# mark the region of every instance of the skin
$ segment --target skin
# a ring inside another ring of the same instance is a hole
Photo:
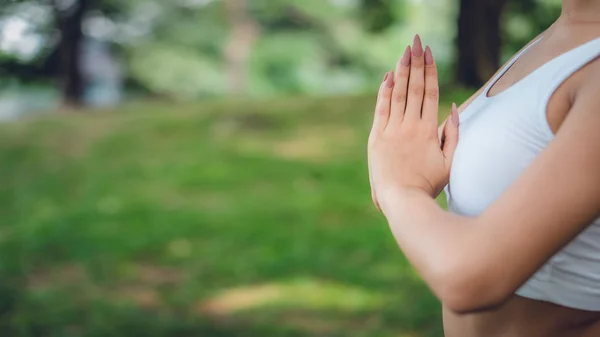
[[[458,143],[458,125],[452,117],[444,124],[441,134],[445,139],[442,149],[437,127],[438,103],[438,84],[435,63],[429,49],[423,52],[418,35],[413,45],[380,87],[368,149],[369,174],[374,201],[386,217],[398,245],[442,304],[446,337],[547,336],[585,337],[600,336],[600,313],[579,310],[517,296],[513,293],[552,256],[600,215],[600,118],[600,60],[594,60],[565,81],[553,95],[547,109],[547,120],[557,136],[513,184],[491,205],[477,217],[465,217],[443,211],[433,199],[448,182],[453,153]],[[516,63],[491,89],[490,97],[503,91],[554,57],[600,35],[600,1],[578,0],[565,0],[561,17],[543,34],[543,39],[524,54]],[[458,109],[453,109],[452,116],[458,115]],[[559,185],[561,194],[554,193]]]

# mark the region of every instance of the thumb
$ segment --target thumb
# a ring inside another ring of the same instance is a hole
[[[459,120],[458,111],[455,103],[453,103],[451,115],[446,124],[444,128],[444,137],[445,139],[443,149],[443,153],[445,157],[449,167],[452,161],[455,150],[457,146],[459,134]]]

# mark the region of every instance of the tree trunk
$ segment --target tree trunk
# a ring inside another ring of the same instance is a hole
[[[500,18],[508,0],[461,0],[458,22],[458,36],[457,41],[458,57],[456,79],[458,84],[469,87],[479,87],[489,79],[499,67],[501,46],[501,29]]]
[[[227,16],[230,23],[231,31],[229,42],[225,49],[225,56],[227,64],[227,77],[229,92],[235,94],[241,94],[246,92],[247,83],[246,79],[248,72],[246,64],[254,43],[259,33],[258,26],[251,16],[247,13],[246,0],[225,0]]]
[[[91,0],[77,0],[73,5],[68,8],[59,8],[54,0],[54,6],[57,25],[61,35],[59,44],[60,64],[60,79],[62,87],[64,106],[70,108],[77,108],[83,106],[83,98],[85,81],[83,75],[81,67],[81,46],[83,38],[82,25],[84,16],[90,5]]]

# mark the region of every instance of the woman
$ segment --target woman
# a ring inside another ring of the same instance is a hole
[[[438,87],[435,62],[429,48],[424,49],[418,36],[399,61],[395,71],[387,74],[381,86],[368,148],[369,170],[374,202],[382,210],[401,249],[442,304],[446,337],[600,337],[600,59],[600,0],[564,0],[560,18],[512,59],[481,89],[458,110],[455,104],[439,138],[437,133]],[[433,199],[446,185],[450,212],[443,211]]]

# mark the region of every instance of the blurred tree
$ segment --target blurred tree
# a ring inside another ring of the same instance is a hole
[[[561,0],[461,0],[458,24],[458,36],[457,41],[458,59],[456,73],[457,83],[469,87],[478,87],[488,80],[498,68],[502,59],[508,58],[524,46],[534,37],[549,27],[558,17],[561,11]]]
[[[261,34],[252,53],[251,63],[252,94],[266,94],[286,92],[303,93],[326,93],[359,91],[379,81],[373,74],[381,71],[384,64],[395,58],[395,54],[387,60],[388,52],[394,53],[396,47],[383,36],[395,34],[392,29],[385,30],[383,24],[373,31],[364,27],[369,26],[362,1],[282,0],[277,1],[263,0],[251,1],[252,14],[261,26]],[[387,15],[399,18],[398,1],[384,1],[378,4],[366,4],[371,11],[382,7],[391,11]],[[396,25],[399,20],[392,20]]]
[[[81,46],[83,38],[82,25],[85,13],[89,10],[93,0],[76,0],[70,3],[65,1],[56,0],[52,0],[52,4],[56,25],[60,33],[60,41],[58,45],[58,49],[60,57],[60,70],[63,94],[63,104],[67,107],[78,107],[82,105],[84,89],[85,85],[81,67]]]
[[[247,84],[247,61],[255,41],[258,37],[259,31],[258,25],[248,11],[246,0],[225,0],[224,2],[230,27],[230,37],[224,52],[226,61],[226,67],[228,74],[228,88],[230,93],[237,94],[245,93]]]
[[[85,36],[83,30],[84,22],[92,12],[104,18],[124,17],[125,11],[129,8],[128,4],[137,0],[14,0],[9,3],[0,3],[0,13],[8,17],[15,16],[20,16],[29,9],[37,9],[36,13],[48,13],[48,19],[41,22],[29,22],[37,34],[42,45],[36,55],[30,59],[21,59],[16,55],[6,55],[0,58],[0,68],[4,76],[15,78],[23,82],[44,82],[55,79],[60,83],[63,105],[67,107],[77,108],[84,104],[83,99],[86,84],[85,75],[82,71],[82,46]]]
[[[512,54],[517,51],[526,44],[533,38],[548,28],[559,16],[561,12],[561,0],[520,0],[518,1],[509,1],[505,23],[505,30],[504,49],[507,54]]]
[[[501,38],[501,17],[506,6],[508,0],[461,0],[459,10],[457,44],[458,57],[456,79],[458,84],[469,87],[479,87],[492,76],[499,67],[502,43]]]
[[[23,67],[10,67],[14,77],[20,80],[37,75],[40,79],[59,78],[64,85],[65,103],[75,106],[81,104],[82,84],[86,80],[80,77],[78,62],[73,53],[80,38],[102,39],[121,53],[127,63],[127,83],[164,97],[189,99],[231,93],[241,93],[260,96],[288,93],[341,93],[362,91],[379,81],[379,75],[385,65],[394,62],[398,47],[388,42],[404,29],[405,23],[400,18],[403,14],[403,2],[398,0],[351,1],[293,0],[182,0],[172,1],[150,0],[19,0],[54,9],[53,24],[41,29],[45,45],[34,60],[0,59],[2,65],[14,65],[18,60]],[[108,29],[109,33],[97,33]]]
[[[361,0],[361,16],[364,24],[368,30],[375,33],[380,32],[386,29],[394,23],[395,19],[392,0]]]
[[[456,67],[451,70],[458,83],[467,86],[478,86],[491,76],[501,61],[550,24],[560,11],[560,0],[457,0],[452,3],[460,4],[460,15],[455,23],[445,11],[431,15],[424,8],[437,8],[434,2],[426,3],[398,0],[222,0],[12,0],[8,3],[0,1],[0,12],[5,8],[13,8],[14,12],[7,15],[20,15],[17,3],[27,3],[46,8],[54,8],[52,23],[37,27],[45,45],[33,59],[23,59],[9,53],[0,55],[0,68],[20,81],[56,78],[62,83],[66,105],[80,106],[84,82],[76,52],[85,34],[96,40],[98,31],[108,28],[108,33],[99,38],[120,52],[127,63],[126,82],[145,92],[173,98],[194,98],[236,93],[264,96],[286,93],[344,93],[368,90],[380,80],[378,74],[395,61],[399,50],[394,41],[408,39],[410,30],[424,31],[418,25],[436,27],[424,33],[445,41],[451,34],[445,32],[457,26],[456,54],[447,51],[442,57],[441,50],[451,50],[445,43],[439,43],[439,64],[450,70],[449,61],[457,55]],[[435,25],[427,24],[428,20],[435,20]],[[437,0],[438,5],[446,0]]]
[[[174,99],[190,99],[221,94],[228,92],[228,83],[225,53],[231,34],[227,9],[223,1],[207,1],[187,0],[173,1],[151,0],[127,0],[123,5],[123,17],[118,24],[121,35],[128,38],[119,38],[118,42],[123,46],[128,65],[128,77],[142,85],[148,90],[157,95]]]

